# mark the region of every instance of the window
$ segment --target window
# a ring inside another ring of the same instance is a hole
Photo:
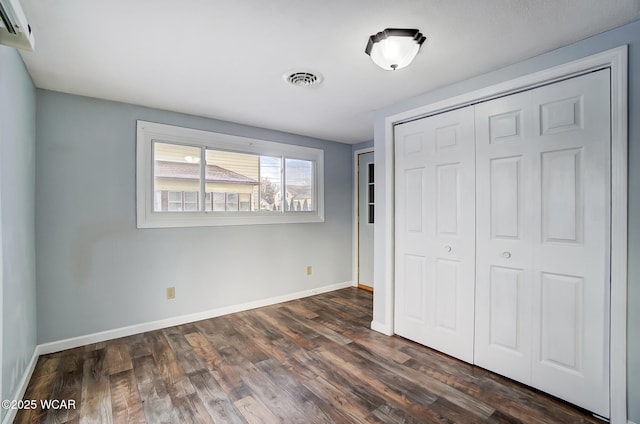
[[[194,211],[198,211],[198,192],[184,192],[178,191],[158,190],[154,192],[154,211],[173,212]]]
[[[375,215],[374,188],[375,183],[374,180],[374,163],[369,163],[367,169],[367,189],[368,187],[367,196],[367,206],[368,204],[367,222],[372,225],[375,221],[374,216]]]
[[[137,220],[139,228],[199,226],[310,222],[324,222],[323,193],[323,150],[146,122],[138,120],[137,147]]]
[[[286,188],[287,200],[284,206],[285,210],[296,211],[307,211],[314,210],[315,207],[313,187],[313,162],[307,160],[291,159],[286,158],[285,161]]]

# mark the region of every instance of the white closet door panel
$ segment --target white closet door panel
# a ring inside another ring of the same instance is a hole
[[[527,384],[531,384],[531,325],[532,313],[530,301],[532,296],[531,244],[532,230],[526,223],[532,218],[530,194],[532,185],[532,172],[527,143],[533,132],[532,121],[531,93],[527,92],[476,105],[476,124],[477,210],[476,214],[477,230],[475,361],[478,365]]]
[[[472,106],[458,110],[399,125],[395,128],[396,242],[395,329],[398,334],[469,362],[473,361],[474,293],[475,194],[474,127]]]
[[[404,185],[405,189],[403,199],[404,200],[401,211],[404,214],[405,232],[419,235],[423,233],[423,214],[424,210],[423,205],[425,201],[423,192],[425,188],[425,168],[413,168],[404,171]]]
[[[526,383],[604,416],[609,415],[608,358],[609,298],[609,248],[610,174],[609,71],[604,70],[481,104],[476,106],[477,152],[477,275],[475,360],[478,365]]]
[[[489,170],[490,176],[489,187],[491,203],[490,208],[491,239],[506,239],[519,240],[522,236],[522,201],[523,197],[522,188],[523,179],[522,172],[522,155],[503,158],[491,158],[489,164]]]
[[[539,360],[547,365],[570,372],[580,373],[583,367],[582,360],[582,337],[584,324],[583,319],[583,291],[584,281],[581,277],[548,273],[541,273],[541,300],[540,321],[541,326],[540,337],[540,355]]]
[[[482,124],[488,124],[488,131],[489,143],[494,145],[511,141],[518,141],[522,139],[522,119],[523,121],[522,109],[517,107],[513,110],[501,113],[495,113],[488,116],[488,121]]]
[[[520,354],[519,346],[521,342],[520,332],[518,328],[518,320],[519,310],[522,306],[523,301],[522,296],[522,290],[523,270],[517,269],[493,266],[490,271],[490,305],[489,338],[491,345],[509,350],[511,353]]]
[[[438,235],[452,235],[454,236],[458,234],[458,222],[460,221],[459,198],[460,192],[458,182],[460,167],[459,163],[452,164],[436,165],[436,231]]]
[[[411,321],[413,325],[425,325],[427,312],[425,306],[425,298],[424,293],[427,288],[425,282],[427,281],[426,276],[427,267],[425,257],[407,254],[404,257],[404,296],[401,297],[405,300],[402,306],[404,308],[406,319]]]
[[[436,328],[441,331],[449,331],[455,333],[459,324],[457,317],[458,313],[457,309],[458,305],[457,296],[460,289],[460,283],[459,279],[460,265],[459,261],[443,259],[436,259],[436,277],[435,292],[432,296],[436,299],[435,306],[435,313],[436,311],[435,324]]]
[[[532,384],[536,387],[604,416],[609,416],[609,279],[610,173],[610,121],[609,70],[603,70],[537,89],[533,92],[534,120],[539,131],[532,143],[537,147],[533,166],[540,170],[532,194],[541,203],[533,220],[540,229],[533,240],[534,308]]]
[[[583,234],[582,225],[584,207],[583,203],[582,170],[582,148],[568,149],[542,152],[541,159],[542,176],[541,189],[543,210],[542,221],[543,243],[555,242],[581,243]]]
[[[400,143],[396,143],[396,156],[402,167],[397,167],[396,177],[396,234],[400,235],[396,252],[396,272],[395,303],[396,315],[400,310],[402,318],[395,321],[395,331],[399,334],[419,334],[427,324],[428,318],[427,300],[429,267],[424,241],[429,235],[430,227],[428,226],[426,202],[428,185],[425,159],[427,154],[426,140],[422,131],[414,131],[403,133]]]

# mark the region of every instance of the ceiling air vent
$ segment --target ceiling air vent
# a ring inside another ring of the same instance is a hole
[[[283,79],[290,84],[296,86],[308,87],[320,84],[322,81],[322,77],[320,74],[307,71],[296,71],[292,72],[288,72],[283,75]]]

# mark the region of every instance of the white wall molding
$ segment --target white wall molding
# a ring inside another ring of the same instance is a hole
[[[626,45],[602,54],[610,53],[609,62],[611,66],[611,125],[612,135],[611,164],[612,168],[611,179],[611,255],[610,330],[610,414],[611,424],[627,422],[627,292],[628,278],[627,274],[628,260],[628,105],[628,49]]]
[[[25,393],[32,375],[35,369],[38,359],[41,354],[38,346],[36,346],[29,363],[26,368],[22,378],[17,386],[16,391],[9,397],[4,397],[1,399],[12,400],[21,400]],[[12,423],[16,416],[19,409],[8,409],[1,424],[8,424]]]
[[[377,321],[372,321],[370,327],[373,330],[379,332],[388,336],[392,336],[394,333],[393,329],[388,325],[386,325]]]
[[[76,337],[37,345],[36,350],[39,355],[47,354],[99,342],[165,328],[189,323],[253,309],[333,291],[355,285],[352,281],[348,281],[317,288],[269,298],[250,302],[213,309],[196,313],[143,323]]]
[[[377,248],[384,252],[384,269],[383,284],[384,289],[373,293],[384,296],[384,322],[376,322],[376,328],[388,328],[394,333],[394,261],[395,255],[394,212],[394,126],[400,123],[455,109],[550,83],[606,67],[611,68],[611,127],[612,133],[611,182],[612,186],[611,235],[610,350],[610,421],[615,424],[627,423],[627,234],[627,191],[628,175],[627,92],[627,68],[628,46],[625,45],[523,76],[385,117],[383,148],[382,154],[385,158],[384,183],[385,191],[383,195],[385,206],[384,221],[375,223],[384,233],[384,237],[376,241],[381,244]]]

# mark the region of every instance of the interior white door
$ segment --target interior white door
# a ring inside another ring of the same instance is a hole
[[[374,152],[369,152],[358,155],[358,262],[358,285],[365,288],[373,289],[373,266],[374,244],[375,203],[374,190]]]
[[[481,104],[476,107],[478,192],[477,242],[476,364],[521,381],[606,417],[609,416],[609,320],[610,137],[609,70],[602,70],[519,94]]]
[[[534,202],[530,195],[534,185],[533,145],[530,141],[534,135],[532,93],[528,91],[476,105],[476,168],[477,176],[476,285],[475,364],[531,385],[532,312],[533,277],[532,264],[532,242],[535,230],[531,223],[534,213]]]
[[[475,219],[475,161],[473,107],[465,108],[395,126],[396,255],[395,302],[395,333],[469,362],[473,361],[474,315]]]
[[[534,90],[534,121],[539,125],[538,150],[534,165],[541,170],[540,178],[536,181],[534,195],[541,205],[534,219],[539,225],[534,242],[534,305],[540,305],[534,309],[532,382],[534,386],[606,417],[609,412],[610,222],[610,73],[609,69]]]

